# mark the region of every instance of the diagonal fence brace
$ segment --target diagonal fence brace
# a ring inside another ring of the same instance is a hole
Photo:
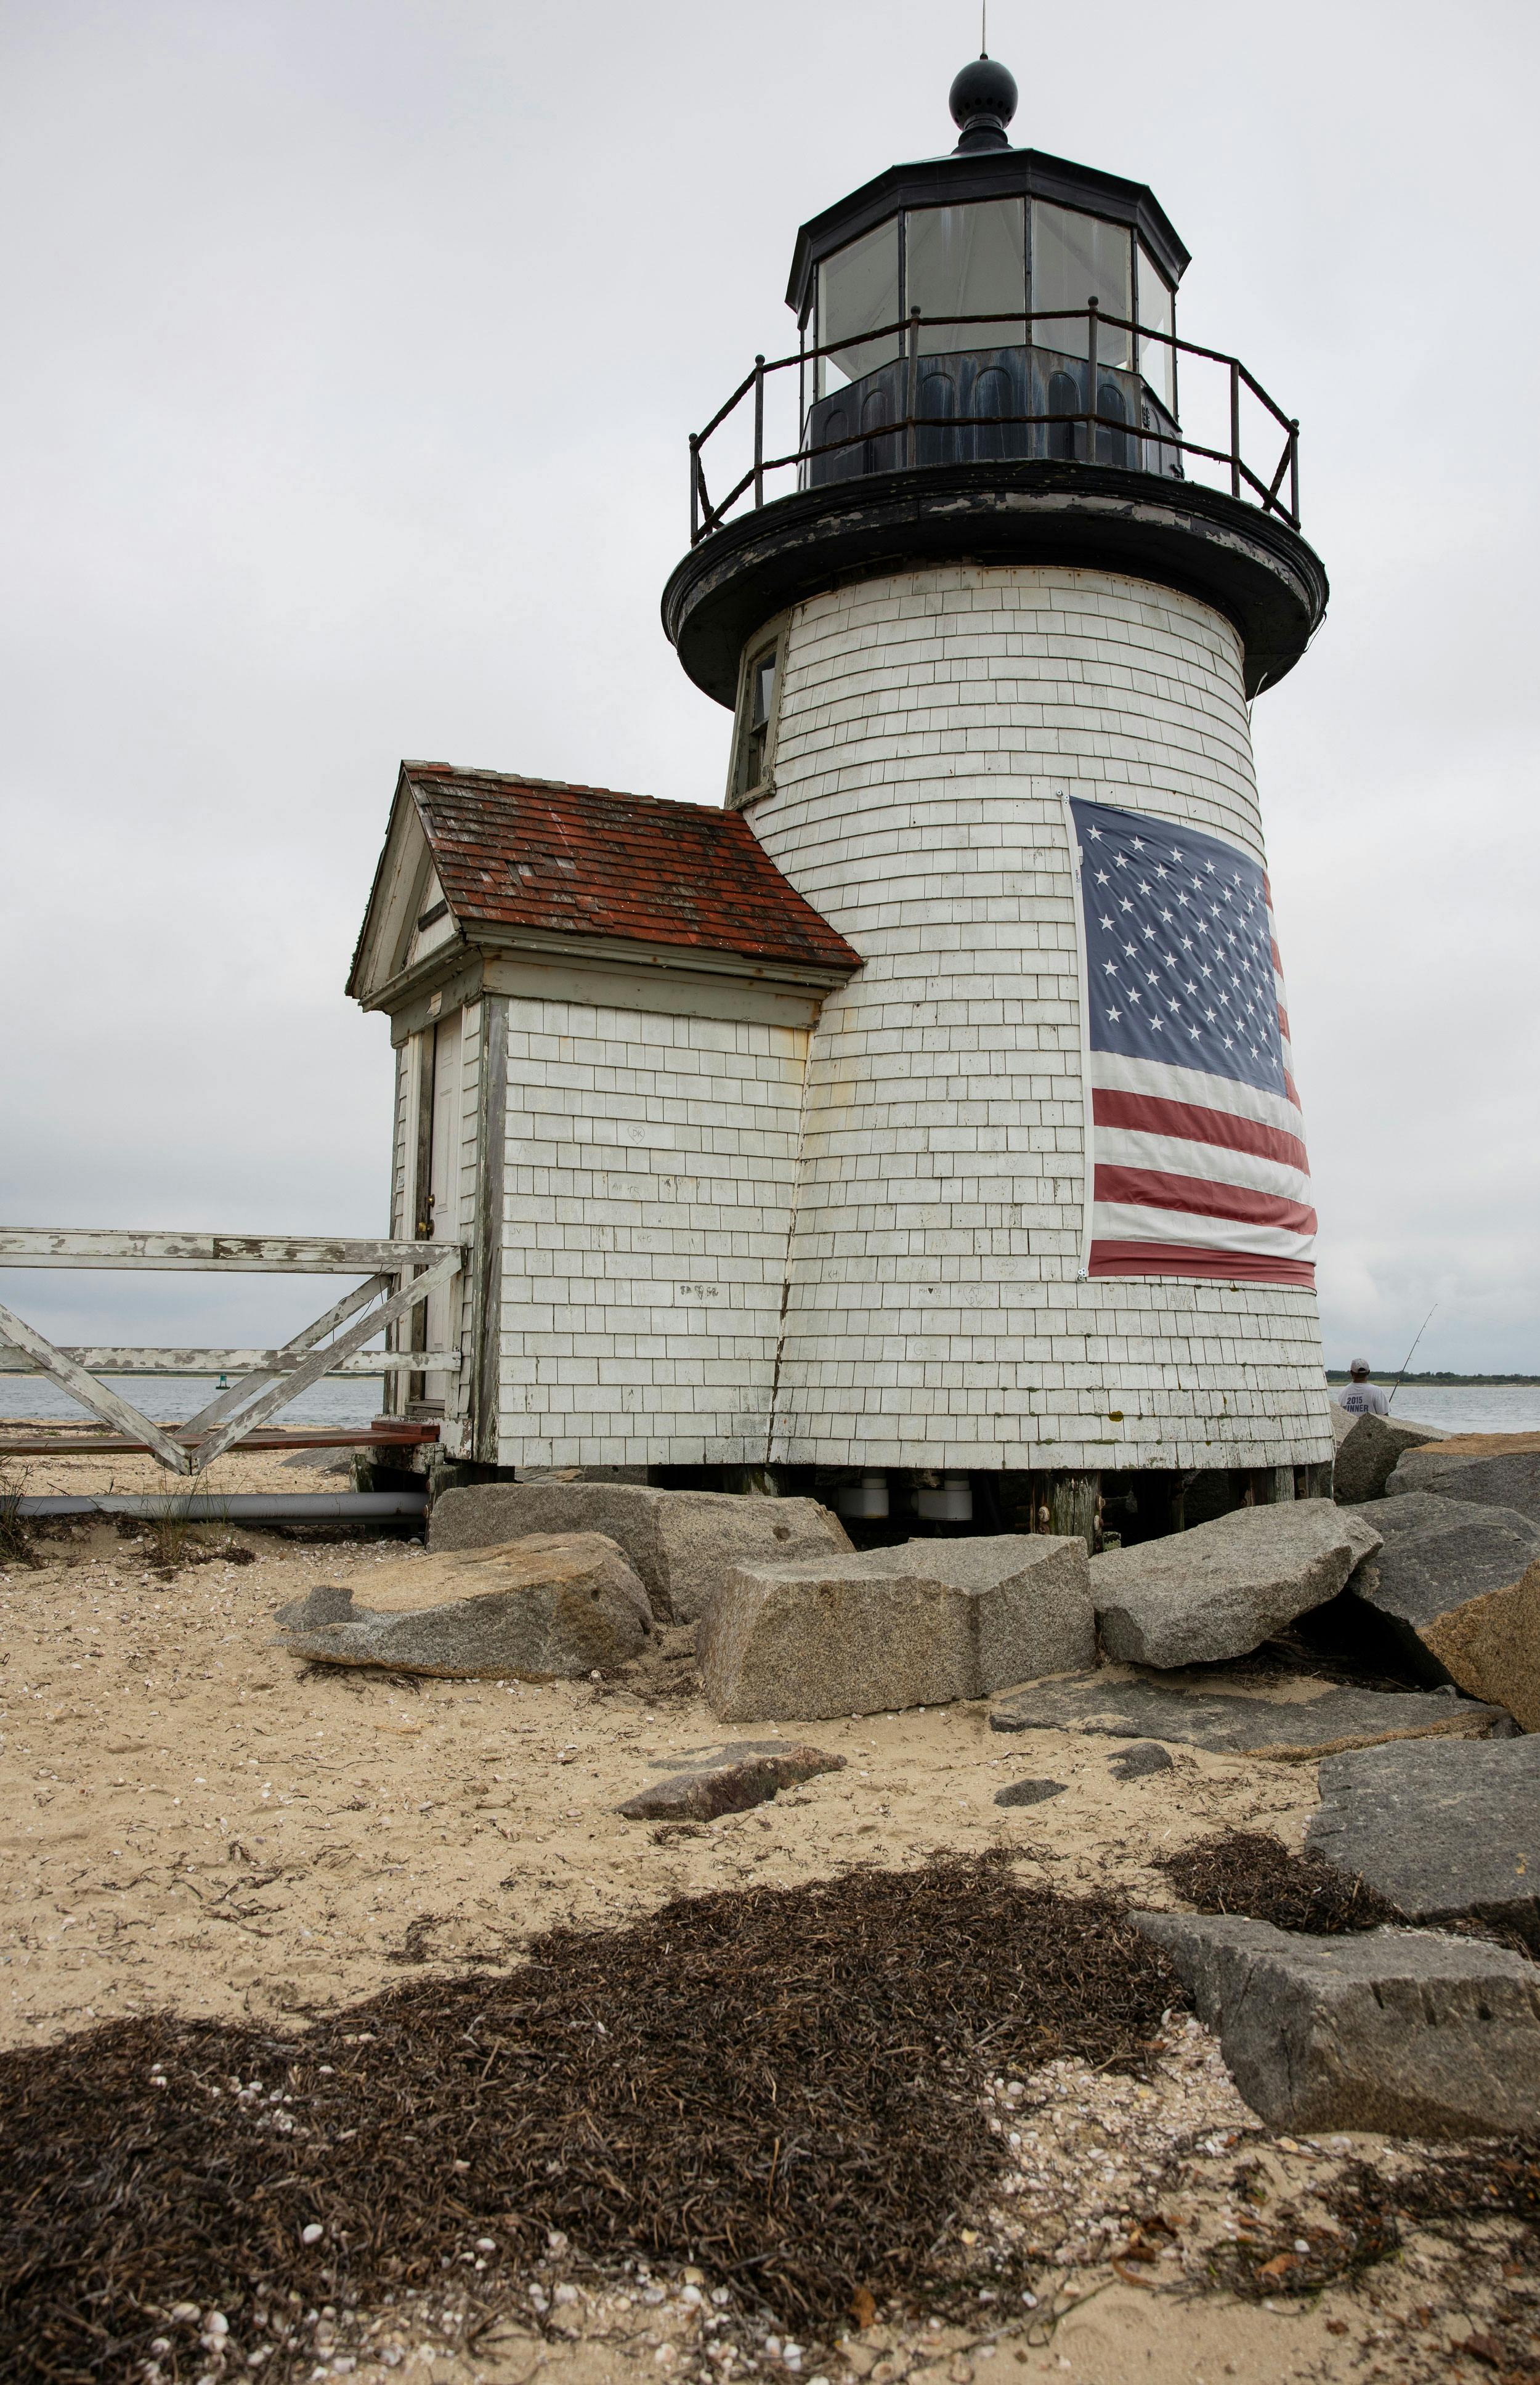
[[[329,1308],[322,1316],[271,1355],[271,1361],[243,1377],[238,1383],[218,1393],[180,1428],[183,1436],[206,1433],[267,1384],[282,1376],[290,1364],[303,1358],[324,1337],[389,1289],[391,1278],[377,1273]]]
[[[190,1465],[182,1464],[178,1470],[204,1471],[244,1433],[251,1431],[328,1372],[329,1368],[361,1347],[395,1318],[461,1271],[462,1251],[454,1245],[435,1262],[411,1277],[378,1309],[372,1309],[323,1348],[313,1350],[293,1371],[281,1377],[250,1406],[222,1423],[192,1445]],[[382,1287],[387,1279],[373,1280]]]
[[[0,1305],[0,1331],[32,1358],[37,1367],[104,1421],[147,1445],[162,1465],[174,1473],[186,1474],[194,1471],[193,1456],[171,1434],[95,1378],[4,1305]]]

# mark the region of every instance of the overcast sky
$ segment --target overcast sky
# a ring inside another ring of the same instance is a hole
[[[4,1082],[0,1215],[5,1221],[381,1232],[387,1228],[389,1032],[342,994],[401,755],[437,757],[704,802],[720,800],[728,718],[685,681],[658,627],[658,593],[687,537],[685,444],[754,355],[795,340],[782,297],[796,225],[887,164],[950,147],[947,84],[978,43],[973,0],[790,0],[767,7],[382,0],[2,0],[0,238],[8,356],[0,388]],[[1523,5],[1234,6],[1109,0],[1074,11],[991,0],[990,44],[1022,85],[1016,140],[1150,182],[1190,248],[1182,332],[1239,352],[1302,424],[1304,525],[1332,575],[1331,614],[1305,663],[1255,706],[1254,732],[1318,1200],[1326,1353],[1396,1366],[1429,1305],[1439,1305],[1417,1365],[1538,1369],[1534,507],[1540,440],[1532,196],[1537,12]],[[64,1340],[267,1337],[324,1304],[303,1280],[6,1274],[0,1296]]]

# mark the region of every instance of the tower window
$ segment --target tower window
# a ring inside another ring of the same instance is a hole
[[[905,217],[906,307],[922,309],[921,353],[950,353],[1025,343],[1022,316],[1025,304],[1025,217],[1023,200],[1015,199],[912,211]],[[931,327],[930,317],[989,315],[998,306],[1000,321]]]
[[[1171,335],[1174,330],[1174,295],[1170,286],[1141,243],[1136,243],[1137,321],[1145,331]],[[1146,383],[1161,399],[1168,413],[1175,414],[1174,352],[1163,340],[1140,340],[1139,369]]]
[[[735,803],[743,803],[765,786],[770,775],[779,657],[778,640],[755,650],[744,668],[730,796]]]
[[[817,343],[837,352],[820,360],[817,393],[819,397],[894,360],[900,352],[900,337],[894,329],[900,313],[899,228],[896,217],[827,257],[818,268]],[[886,330],[886,336],[863,336]]]
[[[1061,307],[1069,310],[1062,320],[1037,321],[1032,335],[1037,345],[1082,358],[1087,354],[1087,325],[1084,311],[1094,295],[1106,314],[1127,320],[1131,313],[1131,238],[1125,229],[1078,211],[1034,200],[1032,217],[1031,306],[1037,315]],[[1128,334],[1108,323],[1099,333],[1099,360],[1102,366],[1125,367],[1130,361]]]

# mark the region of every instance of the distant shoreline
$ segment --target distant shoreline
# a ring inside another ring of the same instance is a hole
[[[1459,1374],[1445,1372],[1407,1373],[1398,1379],[1403,1384],[1434,1387],[1533,1387],[1540,1384],[1540,1376],[1530,1374]],[[1333,1384],[1346,1384],[1350,1379],[1348,1369],[1327,1368],[1326,1380]],[[1396,1380],[1390,1369],[1383,1370],[1383,1379]],[[1372,1379],[1377,1381],[1383,1380],[1378,1373]]]

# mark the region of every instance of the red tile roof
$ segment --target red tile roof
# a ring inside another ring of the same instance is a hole
[[[422,817],[446,901],[459,922],[729,953],[753,960],[852,971],[862,958],[786,880],[763,849],[740,813],[595,789],[414,761],[402,766]]]

